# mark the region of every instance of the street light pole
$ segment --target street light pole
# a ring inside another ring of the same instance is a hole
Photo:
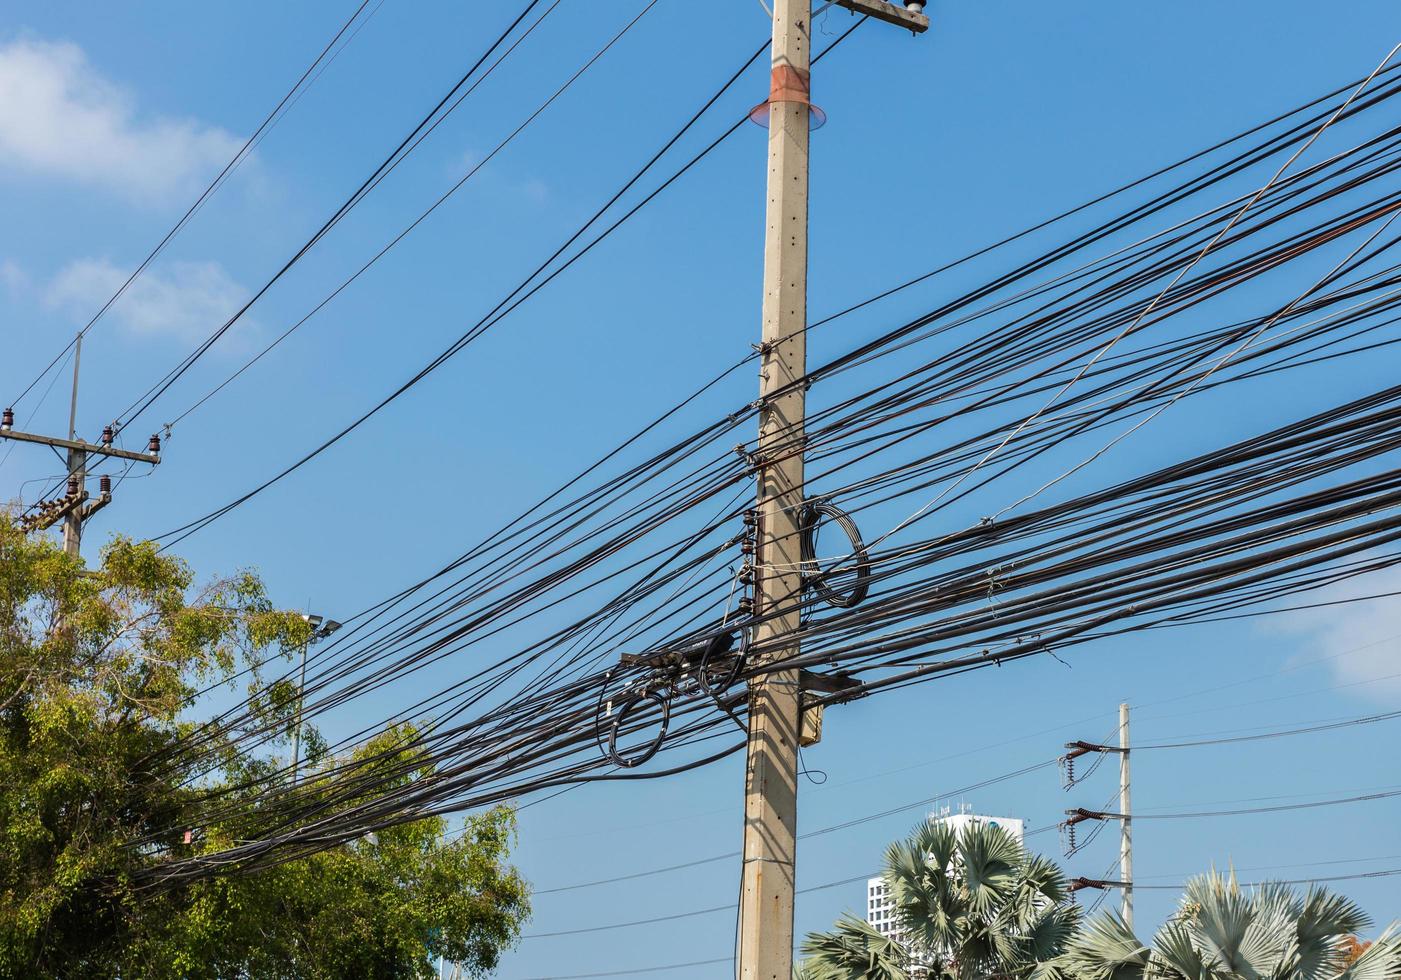
[[[303,618],[311,627],[311,632],[301,646],[296,722],[293,734],[293,744],[291,774],[291,783],[295,787],[299,776],[300,749],[303,715],[306,664],[309,646],[314,642],[330,635],[340,628],[341,624],[333,620],[323,620],[321,616],[313,614],[303,614]]]

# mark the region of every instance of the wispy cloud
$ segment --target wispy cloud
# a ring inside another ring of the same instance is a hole
[[[71,43],[22,39],[0,46],[0,168],[48,177],[58,177],[112,190],[145,203],[163,203],[173,197],[186,197],[197,182],[211,176],[235,153],[242,142],[223,129],[193,120],[143,116],[130,93],[95,70],[79,47]]]
[[[7,292],[14,294],[22,292],[29,284],[29,276],[22,267],[12,259],[7,258],[0,261],[0,284]]]
[[[164,271],[145,271],[112,307],[108,314],[134,336],[145,338],[171,337],[190,342],[202,339],[234,313],[250,294],[216,262],[171,262]],[[102,259],[83,259],[66,265],[45,288],[44,305],[85,322],[125,281],[130,272]]]
[[[1349,686],[1355,696],[1393,705],[1401,694],[1401,675],[1401,659],[1401,595],[1291,612],[1268,618],[1263,633],[1294,638],[1300,649],[1298,660],[1329,658],[1329,667],[1337,683]],[[1359,596],[1401,592],[1401,569],[1386,569],[1301,595],[1299,603],[1329,603]]]
[[[494,161],[482,167],[485,155],[477,150],[469,148],[452,159],[447,167],[447,174],[455,180],[471,173],[473,182],[489,184],[495,192],[523,199],[531,205],[537,207],[546,205],[552,197],[552,187],[546,180],[530,175],[517,166]],[[473,173],[480,165],[481,171]]]

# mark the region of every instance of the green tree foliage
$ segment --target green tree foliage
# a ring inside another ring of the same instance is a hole
[[[883,878],[894,903],[895,915],[906,939],[903,948],[849,916],[832,933],[811,933],[802,949],[808,957],[803,966],[815,980],[900,980],[907,976],[937,975],[955,980],[998,978],[1033,980],[1058,976],[1055,962],[1078,925],[1078,909],[1070,903],[1067,883],[1055,863],[1031,854],[1002,828],[988,824],[969,824],[960,833],[944,822],[923,822],[905,840],[892,843],[886,852]]]
[[[1156,934],[1150,947],[1142,943],[1120,916],[1111,913],[1094,919],[1069,944],[1059,964],[1063,972],[1079,980],[1280,980],[1392,980],[1401,975],[1401,939],[1393,925],[1376,941],[1360,950],[1354,934],[1369,924],[1368,916],[1350,900],[1316,887],[1302,895],[1282,883],[1269,883],[1244,891],[1233,877],[1214,873],[1189,880],[1176,913]]]
[[[514,836],[514,813],[502,807],[470,818],[450,840],[441,817],[385,828],[368,838],[248,875],[234,873],[173,888],[152,888],[143,872],[167,859],[220,848],[240,839],[259,803],[253,785],[286,763],[265,753],[284,749],[295,726],[296,688],[285,681],[266,682],[309,637],[300,615],[274,609],[256,575],[246,572],[196,588],[189,566],[145,544],[118,538],[103,549],[99,567],[90,571],[42,538],[28,538],[0,513],[0,977],[427,977],[441,954],[472,975],[484,975],[516,940],[529,908],[526,886],[507,861]],[[412,727],[386,731],[362,748],[360,756],[401,782],[430,776],[432,767],[411,757]],[[308,793],[352,803],[334,784],[340,761],[325,755],[324,742],[309,728],[302,734],[311,764],[303,771]],[[192,716],[222,689],[248,694],[251,710],[211,724]],[[273,734],[262,755],[240,752],[238,739],[253,731]]]

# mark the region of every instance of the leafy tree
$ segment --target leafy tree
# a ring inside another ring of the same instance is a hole
[[[1176,913],[1156,934],[1151,947],[1143,944],[1119,916],[1111,913],[1094,920],[1070,942],[1059,964],[1066,973],[1082,980],[1144,980],[1149,977],[1179,980],[1387,980],[1401,975],[1401,939],[1393,925],[1381,938],[1360,950],[1353,934],[1369,925],[1369,918],[1354,902],[1315,886],[1302,896],[1283,883],[1267,883],[1245,893],[1233,877],[1214,873],[1189,880]]]
[[[979,980],[991,977],[1036,980],[1057,975],[1054,963],[1078,925],[1078,909],[1070,903],[1066,880],[1054,863],[1026,851],[1005,829],[992,825],[967,825],[960,833],[944,822],[923,822],[905,840],[895,842],[887,849],[883,874],[906,945],[892,943],[852,917],[843,920],[833,933],[812,933],[803,947],[809,958],[804,964],[818,980],[900,980],[907,975],[935,975],[958,980]]]
[[[1344,965],[1351,965],[1373,944],[1368,941],[1362,941],[1355,934],[1344,938]]]
[[[428,977],[439,954],[482,976],[517,938],[529,906],[525,884],[507,862],[514,835],[514,814],[503,807],[469,818],[455,841],[439,817],[384,829],[371,838],[246,875],[231,874],[166,888],[151,888],[149,869],[170,858],[219,849],[243,838],[269,778],[285,763],[272,754],[285,748],[296,723],[297,689],[287,681],[264,679],[309,638],[300,615],[274,609],[256,575],[243,572],[196,589],[189,566],[150,545],[117,538],[102,551],[100,566],[90,572],[43,537],[29,538],[0,513],[0,840],[0,977]],[[431,765],[412,758],[413,729],[404,727],[381,733],[360,754],[400,782],[431,775]],[[325,756],[325,744],[310,727],[302,734],[310,759],[305,782],[334,789],[339,760]],[[247,708],[201,724],[192,717],[214,689],[237,690],[246,682]],[[255,733],[267,742],[264,755],[246,753],[240,740]]]

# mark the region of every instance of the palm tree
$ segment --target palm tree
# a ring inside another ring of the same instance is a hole
[[[1245,894],[1232,875],[1211,874],[1189,880],[1177,912],[1156,934],[1151,947],[1144,945],[1118,915],[1112,913],[1094,920],[1069,943],[1057,966],[1076,980],[1350,980],[1388,980],[1401,974],[1401,938],[1394,925],[1350,963],[1353,934],[1369,926],[1369,918],[1354,902],[1316,887],[1301,897],[1284,883],[1267,883]]]
[[[803,948],[813,980],[879,980],[925,975],[960,980],[1049,980],[1058,976],[1054,962],[1078,925],[1078,909],[1070,903],[1066,879],[1051,861],[1029,854],[1006,830],[991,824],[970,824],[958,833],[949,824],[925,822],[917,826],[906,840],[894,842],[886,851],[884,877],[906,945],[894,944],[852,916],[843,917],[835,932],[810,934]]]
[[[832,931],[827,933],[810,933],[802,945],[802,953],[808,959],[795,970],[795,980],[910,980],[904,967],[906,956],[899,944],[883,935],[865,921],[848,912],[839,918]]]

